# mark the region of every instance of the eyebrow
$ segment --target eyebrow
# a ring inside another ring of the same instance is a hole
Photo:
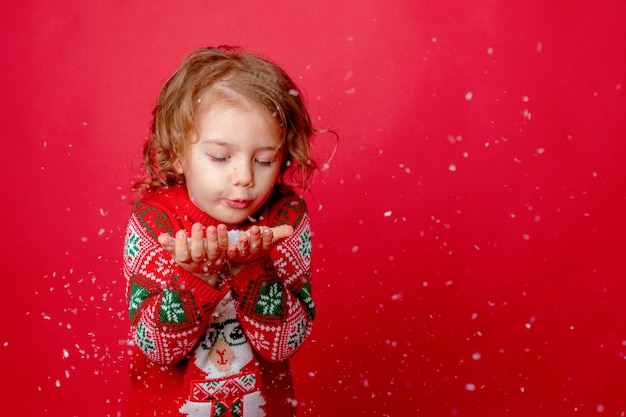
[[[200,144],[212,144],[220,146],[232,148],[234,145],[220,139],[205,139],[200,141]],[[273,146],[269,145],[256,148],[254,149],[257,150],[262,150],[277,151],[281,149],[282,148],[282,144],[277,144],[279,145]]]

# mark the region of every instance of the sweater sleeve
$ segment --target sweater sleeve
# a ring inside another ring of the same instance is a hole
[[[239,320],[248,340],[263,357],[274,362],[282,361],[292,356],[302,344],[311,332],[315,310],[311,292],[311,234],[309,218],[304,200],[295,198],[283,199],[269,226],[288,224],[294,227],[294,233],[281,241],[273,248],[269,255],[244,267],[238,274],[229,280]]]
[[[139,348],[153,362],[161,364],[173,364],[183,359],[193,350],[208,324],[212,313],[215,307],[225,295],[225,291],[216,289],[181,268],[161,246],[156,239],[160,233],[175,234],[174,227],[166,211],[152,205],[141,202],[136,202],[128,223],[125,240],[124,259],[124,272],[132,335]]]

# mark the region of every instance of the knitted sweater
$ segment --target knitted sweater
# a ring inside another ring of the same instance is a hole
[[[130,317],[131,332],[136,343],[130,365],[131,385],[128,407],[128,416],[197,416],[278,417],[295,415],[296,405],[288,361],[310,333],[314,314],[310,283],[310,258],[311,248],[309,219],[304,201],[293,195],[273,195],[251,221],[261,226],[293,225],[295,232],[274,246],[269,255],[248,264],[235,276],[222,272],[219,286],[214,288],[180,267],[156,240],[161,232],[173,235],[182,228],[190,233],[192,223],[199,222],[205,226],[219,224],[192,203],[183,185],[156,191],[134,204],[127,228],[124,256],[124,270]],[[229,226],[246,231],[252,223]]]

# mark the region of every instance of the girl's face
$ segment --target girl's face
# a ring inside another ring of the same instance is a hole
[[[230,224],[237,224],[246,220],[260,208],[268,198],[279,176],[282,158],[281,137],[278,123],[252,106],[212,106],[200,115],[198,122],[198,138],[187,145],[177,168],[178,172],[184,174],[190,198],[196,206],[221,223]]]

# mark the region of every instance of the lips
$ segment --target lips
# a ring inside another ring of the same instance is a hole
[[[248,208],[251,204],[252,200],[240,199],[227,199],[226,202],[229,207],[233,209],[244,209]]]

